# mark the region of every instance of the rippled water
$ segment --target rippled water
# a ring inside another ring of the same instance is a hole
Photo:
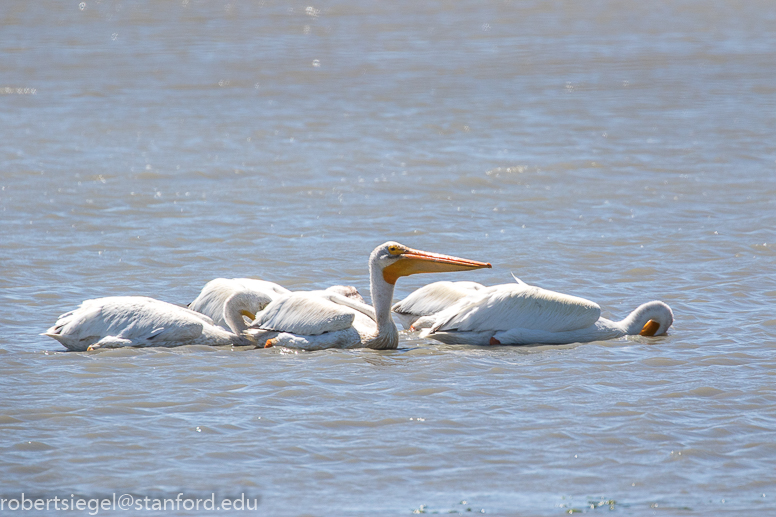
[[[0,269],[0,494],[68,495],[245,493],[259,498],[265,515],[407,515],[416,512],[557,515],[573,510],[634,515],[765,514],[776,511],[776,314],[776,145],[775,10],[770,2],[338,2],[312,5],[268,2],[6,2],[0,13]],[[196,347],[70,353],[40,333],[83,299],[116,294],[146,295],[181,304],[191,301],[205,282],[219,276],[255,276],[303,290],[344,282],[368,291],[366,257],[373,247],[391,238],[409,246],[493,262],[492,270],[401,279],[396,299],[435,279],[467,279],[489,284],[511,282],[510,271],[529,283],[591,299],[618,320],[641,302],[659,298],[672,305],[677,321],[668,336],[553,347],[447,347],[403,332],[398,351],[326,351],[309,353]]]

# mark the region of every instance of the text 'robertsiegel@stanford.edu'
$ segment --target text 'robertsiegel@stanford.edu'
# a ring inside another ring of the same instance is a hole
[[[250,496],[243,493],[233,497],[220,497],[213,493],[197,496],[191,496],[184,493],[178,493],[172,496],[147,496],[125,493],[115,493],[99,497],[88,497],[75,494],[69,494],[65,496],[51,495],[33,495],[22,492],[17,495],[0,495],[0,512],[11,511],[33,512],[38,511],[82,511],[92,516],[106,511],[190,511],[195,512],[200,511],[256,511],[261,500],[260,496]]]

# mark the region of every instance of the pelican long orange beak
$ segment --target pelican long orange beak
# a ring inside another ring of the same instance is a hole
[[[452,256],[416,250],[411,248],[402,247],[394,251],[392,248],[391,253],[399,256],[398,260],[383,269],[383,279],[393,285],[399,277],[422,273],[430,273],[462,271],[484,268],[492,268],[492,264]]]

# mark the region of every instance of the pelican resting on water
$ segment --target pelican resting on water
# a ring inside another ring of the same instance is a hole
[[[248,317],[251,321],[255,318],[255,314],[261,310],[274,299],[291,291],[275,283],[262,280],[247,278],[216,278],[205,285],[198,296],[187,307],[192,310],[210,317],[216,325],[238,334],[247,327],[242,316]],[[228,301],[235,297],[240,297],[244,300],[242,312],[235,314],[230,311],[224,311]]]
[[[661,301],[654,301],[643,304],[621,321],[613,321],[600,317],[601,309],[596,303],[588,300],[531,286],[515,278],[518,283],[498,285],[479,290],[432,317],[433,324],[421,332],[421,336],[452,344],[493,345],[559,344],[613,339],[628,335],[656,336],[664,334],[673,322],[673,315],[669,306]]]
[[[433,316],[464,298],[486,287],[481,284],[469,281],[439,281],[427,285],[418,289],[402,300],[392,306],[392,310],[406,329],[414,330],[431,326],[434,320]]]
[[[416,250],[394,242],[387,242],[374,249],[369,258],[370,286],[374,307],[334,294],[326,298],[314,297],[307,293],[291,293],[273,301],[260,313],[246,332],[260,342],[266,338],[266,347],[281,346],[311,350],[327,348],[354,348],[393,349],[398,346],[398,331],[391,317],[391,305],[395,283],[399,277],[419,273],[460,271],[492,267],[489,263],[481,262]]]
[[[188,308],[210,317],[216,325],[240,335],[248,326],[243,317],[247,317],[251,321],[255,320],[256,315],[272,301],[292,292],[274,282],[249,278],[217,278],[207,283],[195,300],[189,304]],[[323,291],[311,291],[324,296],[333,293],[364,302],[362,298],[355,287],[349,286],[335,285],[330,287]],[[241,310],[237,312],[229,310],[225,310],[229,301],[235,299],[239,300]]]
[[[79,351],[123,347],[171,347],[196,344],[211,345],[253,345],[252,341],[215,325],[211,318],[192,310],[148,297],[138,296],[117,296],[86,300],[76,309],[60,316],[55,324],[43,334],[57,340],[69,350]],[[241,318],[241,312],[246,310],[243,297],[234,297],[225,304],[224,310],[232,319]]]

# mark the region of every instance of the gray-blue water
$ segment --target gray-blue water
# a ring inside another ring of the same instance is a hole
[[[352,2],[306,4],[238,1],[86,2],[3,2],[0,13],[0,496],[112,497],[113,492],[174,498],[178,494],[256,497],[261,515],[409,515],[414,512],[558,515],[572,511],[634,515],[765,515],[776,510],[776,138],[776,10],[771,2]],[[642,302],[658,298],[672,306],[676,320],[668,336],[553,347],[449,347],[403,332],[398,351],[336,350],[307,353],[203,347],[71,353],[40,333],[84,299],[117,294],[146,295],[185,305],[214,277],[255,276],[298,290],[352,283],[368,294],[367,255],[389,238],[412,247],[492,262],[493,270],[407,277],[397,284],[396,299],[431,281],[458,278],[492,284],[511,282],[510,272],[529,283],[599,302],[605,316],[619,319]]]

